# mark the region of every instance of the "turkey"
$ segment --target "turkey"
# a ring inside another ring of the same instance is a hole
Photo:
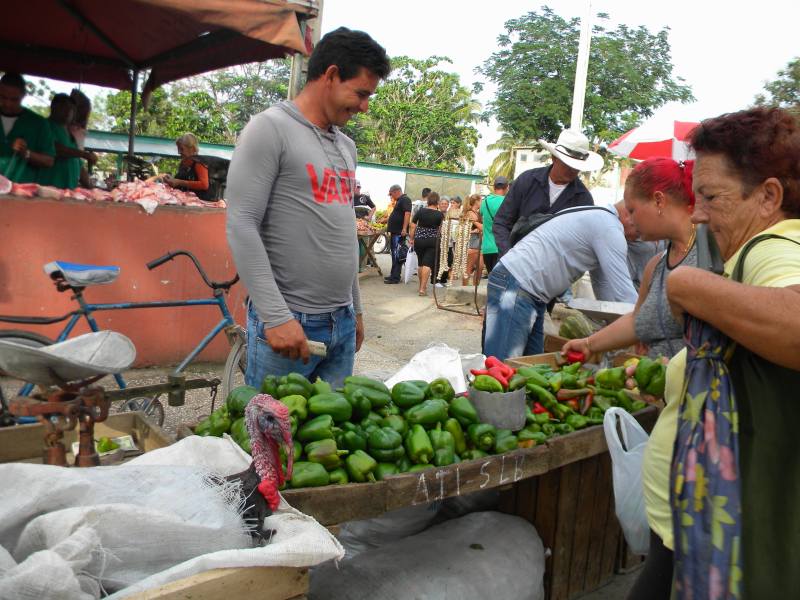
[[[252,397],[245,410],[245,421],[251,441],[253,459],[248,469],[237,474],[226,477],[228,481],[241,481],[242,494],[245,499],[245,507],[242,517],[249,527],[255,543],[264,543],[272,533],[263,531],[264,519],[277,510],[280,502],[279,489],[285,481],[291,478],[293,465],[293,445],[288,407],[266,394],[260,394]],[[284,471],[280,455],[280,448],[283,448],[287,463]]]

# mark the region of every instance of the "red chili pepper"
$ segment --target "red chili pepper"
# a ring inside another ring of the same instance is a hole
[[[489,369],[494,368],[498,368],[502,373],[505,378],[510,378],[517,370],[507,365],[495,357],[493,356],[488,356],[485,361],[485,366]]]
[[[549,411],[542,405],[538,402],[533,403],[533,413],[535,414],[539,414],[548,413],[549,415]]]
[[[592,405],[593,399],[593,394],[591,392],[584,397],[580,412],[582,414],[586,414]]]
[[[581,363],[585,361],[586,358],[583,352],[577,351],[567,351],[566,356],[567,360],[571,363],[579,362]]]
[[[501,384],[506,391],[508,387],[508,380],[505,375],[500,368],[495,366],[488,369],[488,374],[498,380]]]
[[[579,408],[577,399],[570,399],[565,402],[566,406],[567,405],[575,411],[579,411]]]
[[[476,376],[481,375],[489,375],[489,371],[488,370],[470,369],[470,373]]]
[[[587,378],[586,379],[586,384],[591,385],[593,385],[595,382],[595,378],[593,375]]]

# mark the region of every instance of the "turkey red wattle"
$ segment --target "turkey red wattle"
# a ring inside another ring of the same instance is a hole
[[[261,479],[258,489],[273,511],[277,509],[280,499],[277,489],[291,476],[293,464],[293,447],[288,407],[266,394],[258,394],[251,399],[245,411],[246,424],[251,441],[253,463],[256,472]],[[285,474],[281,464],[280,454],[282,445],[288,462]]]

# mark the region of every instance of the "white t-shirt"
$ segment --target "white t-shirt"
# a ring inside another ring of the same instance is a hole
[[[500,261],[518,282],[521,288],[539,300],[546,303],[560,294],[587,271],[591,273],[595,296],[599,300],[635,303],[638,296],[631,280],[627,262],[627,246],[622,225],[618,217],[605,210],[580,207],[560,211],[557,216],[542,224],[517,243]],[[574,211],[574,215],[566,214]]]
[[[19,116],[10,116],[0,115],[0,119],[2,119],[2,123],[5,135],[8,135],[14,126],[15,123]]]
[[[567,186],[568,184],[559,185],[554,183],[553,181],[548,178],[549,188],[549,194],[550,206],[552,207],[560,195]]]

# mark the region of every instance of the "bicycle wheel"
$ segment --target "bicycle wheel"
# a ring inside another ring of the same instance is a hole
[[[163,405],[158,398],[158,396],[151,397],[139,397],[133,398],[123,403],[120,408],[121,411],[139,411],[144,413],[147,417],[161,427],[165,419],[165,414]]]
[[[32,332],[20,330],[0,330],[0,339],[26,345],[35,348],[40,348],[56,343],[52,339],[40,334]],[[26,383],[8,375],[0,369],[0,398],[9,399],[17,396],[20,390]]]
[[[373,253],[378,254],[388,252],[389,248],[389,243],[388,243],[386,235],[382,235],[376,239],[374,244],[372,248],[373,249]]]
[[[225,364],[222,380],[222,403],[226,400],[230,391],[239,385],[243,385],[243,378],[246,371],[247,362],[247,342],[243,329],[231,348]]]

